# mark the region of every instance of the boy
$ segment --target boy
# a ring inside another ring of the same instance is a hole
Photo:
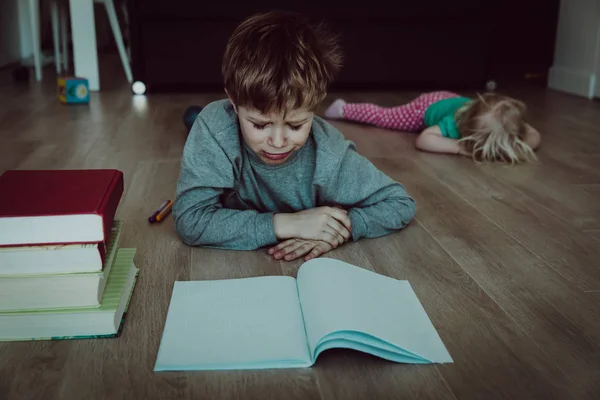
[[[354,144],[345,140],[342,134],[324,120],[314,115],[315,108],[326,97],[326,89],[341,66],[341,56],[336,41],[320,26],[315,28],[295,13],[271,12],[246,18],[234,31],[227,46],[222,65],[225,89],[228,98],[207,105],[194,122],[184,149],[180,176],[173,208],[176,230],[186,244],[224,249],[251,250],[270,245],[269,253],[276,259],[293,260],[303,256],[306,260],[317,257],[350,240],[378,237],[405,227],[415,216],[415,204],[399,183],[395,182],[357,153]]]

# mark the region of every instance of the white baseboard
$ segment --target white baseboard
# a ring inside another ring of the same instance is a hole
[[[593,99],[596,85],[596,78],[594,74],[586,73],[568,68],[564,68],[553,66],[549,72],[548,87],[552,89]]]

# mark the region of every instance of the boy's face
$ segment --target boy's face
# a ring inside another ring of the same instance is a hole
[[[306,142],[310,134],[314,113],[304,109],[297,109],[289,111],[286,116],[273,114],[267,115],[262,114],[257,110],[251,108],[234,105],[238,116],[243,137],[248,146],[267,164],[276,165],[285,163],[295,151],[299,150]]]

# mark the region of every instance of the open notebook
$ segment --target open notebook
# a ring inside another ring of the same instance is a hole
[[[274,276],[212,281],[179,281],[175,283],[154,371],[292,368],[312,366],[321,352],[333,348],[348,348],[368,353],[394,362],[423,364],[428,363],[451,363],[452,359],[407,280],[399,281],[331,258],[321,258],[306,262],[299,269],[297,278],[282,276]]]

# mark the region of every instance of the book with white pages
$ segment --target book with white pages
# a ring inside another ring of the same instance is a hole
[[[0,312],[9,311],[22,311],[40,309],[61,309],[75,307],[99,307],[111,268],[113,264],[118,248],[123,226],[122,222],[116,222],[113,227],[107,243],[107,250],[101,270],[92,272],[30,274],[0,275]],[[40,259],[44,255],[40,253]]]
[[[344,348],[364,352],[392,362],[417,364],[448,363],[454,362],[408,281],[398,280],[331,258],[317,258],[304,263],[298,271],[297,278],[286,276],[267,276],[237,279],[204,281],[175,281],[154,371],[301,368],[313,366],[321,352],[334,348]]]
[[[0,247],[0,279],[4,276],[14,276],[62,274],[101,272],[104,267],[104,263],[108,255],[108,247],[111,241],[118,241],[122,228],[123,222],[118,220],[113,222],[108,242],[90,243],[46,244],[38,245],[6,247]]]

